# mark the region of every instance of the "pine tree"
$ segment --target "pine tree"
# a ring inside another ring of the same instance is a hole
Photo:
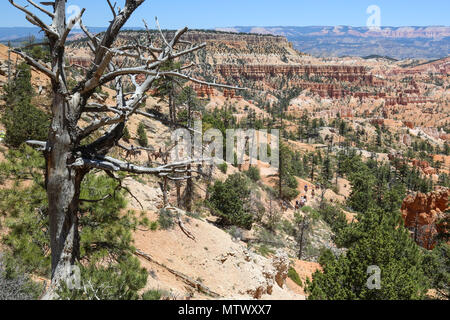
[[[234,225],[251,230],[253,221],[253,217],[249,209],[250,192],[248,178],[244,175],[240,173],[236,173],[236,174],[229,176],[225,182],[218,181],[212,186],[210,191],[211,195],[209,201],[214,213],[221,218],[220,223],[224,225]]]
[[[132,212],[124,212],[126,201],[118,182],[106,175],[91,174],[83,181],[80,198],[82,202],[78,218],[81,227],[78,237],[80,244],[78,258],[83,289],[69,290],[66,286],[62,286],[58,296],[62,299],[138,299],[142,290],[146,284],[148,272],[139,265],[139,261],[134,255],[132,232],[140,225],[144,225],[146,221],[137,216]],[[0,164],[0,177],[2,181],[9,180],[15,181],[11,187],[0,190],[0,216],[4,217],[9,231],[2,239],[5,250],[2,250],[12,267],[22,266],[19,270],[25,275],[31,274],[50,278],[51,273],[50,246],[48,234],[49,222],[47,211],[48,207],[42,172],[45,168],[44,158],[36,151],[26,145],[17,150],[10,150],[6,156],[7,161]],[[32,181],[28,187],[24,187],[21,181]]]
[[[31,139],[46,140],[48,134],[49,122],[49,118],[45,112],[32,105],[32,98],[35,94],[31,82],[31,70],[29,66],[23,63],[18,66],[15,80],[5,86],[5,93],[3,97],[6,104],[5,110],[0,121],[5,125],[6,132],[5,143],[16,148],[26,141]]]
[[[353,228],[353,239],[347,253],[332,259],[327,259],[323,272],[318,271],[313,276],[312,282],[308,281],[307,286],[307,291],[311,300],[402,300],[423,299],[428,289],[428,284],[423,269],[423,255],[421,250],[411,239],[407,230],[398,221],[398,214],[389,213],[381,210],[371,210],[358,217],[359,221]],[[380,289],[370,289],[367,285],[370,275],[368,274],[369,266],[377,266],[381,271],[380,277],[381,283]]]
[[[145,126],[143,122],[139,123],[139,124],[137,132],[138,136],[138,140],[139,144],[143,147],[147,147],[148,145],[148,140],[146,131]]]

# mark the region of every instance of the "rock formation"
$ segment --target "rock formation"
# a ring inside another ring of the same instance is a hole
[[[286,75],[301,75],[320,76],[332,78],[339,81],[358,82],[363,82],[369,84],[373,84],[374,80],[374,76],[367,73],[367,69],[363,66],[350,66],[328,65],[319,66],[309,65],[216,65],[216,72],[221,74],[224,77],[235,77],[233,78],[245,77],[250,79],[259,80],[263,79],[267,76]]]
[[[276,271],[275,278],[276,283],[277,283],[282,289],[285,284],[288,274],[289,267],[290,265],[290,261],[288,256],[285,251],[279,250],[278,250],[272,260],[272,263]]]
[[[405,222],[405,226],[409,229],[415,241],[423,247],[430,250],[434,248],[435,244],[435,236],[446,231],[446,222],[442,222],[442,220],[446,215],[445,211],[449,209],[449,203],[450,189],[443,188],[426,194],[420,193],[410,195],[405,198],[401,208],[402,215]]]

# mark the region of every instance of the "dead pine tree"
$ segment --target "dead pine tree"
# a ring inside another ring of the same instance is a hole
[[[46,298],[53,298],[60,282],[70,280],[70,276],[79,254],[78,215],[80,200],[80,187],[84,177],[93,169],[103,170],[112,177],[118,172],[164,176],[169,178],[176,173],[185,172],[187,164],[201,161],[196,159],[168,163],[155,168],[139,166],[129,162],[116,159],[108,155],[121,139],[126,124],[133,115],[152,116],[140,109],[146,100],[146,94],[153,86],[155,82],[163,77],[179,78],[201,84],[234,89],[239,89],[230,86],[211,84],[195,79],[187,73],[190,65],[173,70],[169,69],[161,70],[161,66],[205,47],[207,44],[195,45],[181,40],[182,35],[189,29],[185,28],[174,33],[173,38],[168,40],[159,28],[160,45],[152,44],[150,32],[145,43],[138,41],[130,45],[114,46],[122,28],[136,10],[143,4],[145,0],[126,0],[122,8],[116,8],[107,0],[112,12],[112,18],[105,33],[93,35],[84,25],[82,19],[85,9],[69,21],[66,20],[66,0],[57,0],[38,4],[31,0],[26,1],[32,6],[23,6],[12,0],[8,0],[10,4],[25,14],[28,21],[42,30],[46,37],[51,61],[49,66],[40,63],[20,50],[12,51],[20,56],[32,67],[49,78],[51,82],[51,123],[47,141],[29,141],[28,143],[42,149],[46,162],[46,188],[47,192],[51,250],[52,282],[51,288],[47,293]],[[67,38],[77,22],[87,36],[88,44],[93,56],[92,63],[83,79],[71,91],[69,89],[65,62],[67,58],[65,51]],[[95,90],[106,85],[113,85],[116,90],[116,105],[108,105],[91,102]],[[97,115],[93,121],[82,127],[79,122],[84,114]],[[121,56],[130,61],[126,67],[120,66],[115,62]],[[124,92],[124,81],[131,81],[133,92]],[[83,144],[87,137],[93,139],[96,132],[100,132],[101,136],[88,144]],[[138,83],[136,79],[136,75],[144,75],[143,81]]]
[[[9,47],[8,54],[8,86],[11,82],[11,62],[12,64],[11,59],[11,43],[9,40],[8,45],[8,49]]]
[[[309,230],[311,223],[310,218],[306,216],[300,217],[299,215],[296,220],[298,229],[297,236],[297,240],[299,247],[298,255],[298,259],[301,260],[304,254],[304,250],[307,240]]]

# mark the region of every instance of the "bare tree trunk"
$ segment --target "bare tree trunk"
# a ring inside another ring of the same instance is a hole
[[[59,287],[60,281],[65,280],[72,272],[72,268],[79,256],[78,213],[79,199],[81,183],[86,171],[79,169],[73,169],[68,165],[74,161],[72,152],[74,147],[74,143],[70,133],[70,129],[66,117],[73,106],[66,102],[64,96],[58,92],[54,92],[53,104],[52,108],[54,115],[48,138],[48,147],[45,153],[46,161],[46,179],[48,203],[48,211],[50,223],[49,229],[50,233],[52,280],[52,288],[47,294],[47,298],[52,299],[55,295],[54,291]]]
[[[175,126],[177,119],[175,101],[174,92],[174,88],[173,86],[170,90],[169,95],[169,115],[170,119]]]
[[[167,207],[168,203],[167,190],[168,185],[168,181],[167,177],[164,177],[163,182],[161,185],[161,187],[163,194],[163,206],[166,207]]]
[[[190,173],[186,183],[185,200],[185,207],[187,212],[192,212],[192,206],[194,189],[194,185],[193,181],[192,174]],[[190,171],[192,167],[191,165],[188,165],[187,170]]]
[[[178,181],[175,182],[176,186],[176,190],[177,202],[177,207],[180,208],[182,200],[181,202],[181,183]]]
[[[306,227],[306,222],[304,219],[301,224],[300,233],[300,238],[299,242],[300,247],[299,250],[298,259],[301,260],[303,255],[304,245],[304,235]]]
[[[207,183],[206,187],[205,200],[209,200],[210,196],[210,192],[209,192],[211,184],[214,167],[214,164],[211,164],[208,168],[207,176],[206,181],[207,179],[206,183]]]
[[[282,171],[283,163],[283,156],[281,153],[281,146],[283,139],[283,114],[282,105],[280,105],[280,147],[279,154],[280,152],[279,161],[279,171],[278,169],[279,181],[278,186],[279,192],[279,196],[281,200],[283,199],[282,186],[282,179],[283,175]]]
[[[8,84],[10,84],[11,80],[11,50],[10,52],[11,47],[11,43],[9,41],[8,46],[9,50],[8,51]]]
[[[194,190],[194,185],[191,171],[193,167],[189,164],[187,167],[188,172],[188,178],[186,183],[185,196],[184,203],[185,201],[185,208],[187,212],[192,212],[192,206]],[[192,111],[191,104],[192,103],[188,102],[188,119],[187,123],[189,128],[192,128]],[[191,136],[191,157],[193,158],[195,157],[194,138],[193,140]]]

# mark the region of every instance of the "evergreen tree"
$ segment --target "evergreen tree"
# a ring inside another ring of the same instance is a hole
[[[352,191],[349,197],[347,202],[350,207],[354,210],[360,212],[364,212],[373,207],[374,205],[374,194],[373,190],[375,183],[375,179],[368,169],[357,171],[350,175],[349,179],[352,187]]]
[[[423,271],[423,255],[420,248],[412,241],[408,232],[399,221],[398,214],[386,212],[382,210],[371,210],[358,216],[359,221],[352,227],[353,239],[346,254],[341,255],[337,258],[328,259],[323,267],[323,272],[316,272],[313,276],[313,280],[307,282],[307,291],[311,300],[402,300],[423,299],[428,289],[427,280]],[[380,278],[380,289],[371,289],[367,286],[370,275],[368,271],[370,266],[377,266],[381,271]]]
[[[147,147],[148,145],[148,140],[146,131],[145,126],[143,122],[140,122],[138,128],[137,132],[138,136],[138,140],[139,144],[143,147]]]
[[[148,272],[143,269],[134,255],[132,233],[140,225],[146,224],[146,220],[139,217],[132,212],[123,212],[126,202],[122,191],[119,187],[119,183],[108,176],[90,173],[83,182],[80,197],[81,201],[79,217],[80,229],[78,240],[80,244],[77,261],[81,271],[82,289],[69,290],[64,285],[59,293],[61,299],[136,299],[141,297],[140,293],[146,284]],[[5,248],[4,252],[12,269],[21,266],[20,271],[25,275],[31,274],[50,278],[51,268],[48,231],[49,223],[47,212],[47,201],[42,172],[45,168],[44,160],[38,152],[25,145],[17,150],[10,150],[6,156],[7,161],[0,164],[0,181],[11,180],[15,184],[9,188],[0,190],[0,215],[4,217],[5,224],[9,231],[1,240]],[[30,181],[29,187],[24,185],[23,181]]]
[[[3,98],[6,104],[5,110],[1,119],[2,123],[5,125],[6,133],[5,141],[9,146],[17,147],[28,140],[47,140],[49,124],[49,118],[46,113],[33,105],[31,101],[34,95],[34,91],[31,84],[31,68],[27,65],[23,63],[18,66],[15,79],[10,84],[6,85],[5,92]]]
[[[236,174],[229,176],[225,182],[217,181],[211,188],[210,192],[211,196],[209,201],[214,214],[220,217],[222,225],[234,225],[245,228],[250,230],[253,222],[253,216],[250,211],[250,207],[249,203],[250,199],[249,179],[244,175],[237,172]]]

